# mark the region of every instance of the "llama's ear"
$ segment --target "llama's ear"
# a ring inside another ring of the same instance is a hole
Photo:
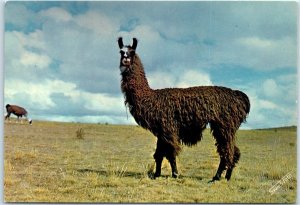
[[[123,37],[119,37],[118,40],[118,44],[120,49],[122,49],[124,46],[122,38]]]
[[[136,50],[137,44],[138,43],[137,38],[133,38],[133,40],[132,49]]]

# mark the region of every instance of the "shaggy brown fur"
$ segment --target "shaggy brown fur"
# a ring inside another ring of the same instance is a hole
[[[22,119],[23,115],[27,119],[28,112],[22,107],[16,105],[12,105],[8,104],[6,105],[7,115],[6,114],[5,119],[9,119],[10,115],[13,114],[17,116],[19,121],[20,116]],[[28,120],[31,125],[32,121],[32,120],[30,119]]]
[[[171,165],[173,177],[177,177],[178,173],[176,163],[176,157],[179,153],[181,149],[181,143],[189,146],[194,145],[201,140],[203,131],[209,122],[212,133],[216,141],[217,150],[220,156],[220,162],[218,170],[212,181],[219,180],[223,171],[227,169],[226,175],[226,179],[229,180],[233,169],[240,157],[240,151],[235,145],[235,133],[241,123],[245,121],[246,117],[250,110],[250,103],[247,95],[240,91],[218,86],[202,86],[186,88],[171,88],[154,90],[150,88],[146,78],[143,66],[139,57],[135,52],[137,44],[137,40],[133,38],[133,46],[124,46],[121,37],[118,41],[121,52],[120,68],[122,77],[121,88],[125,98],[125,103],[129,108],[130,112],[138,124],[144,128],[149,130],[158,138],[157,143],[157,148],[154,156],[156,163],[156,167],[155,178],[161,175],[161,164],[164,157],[168,159]]]

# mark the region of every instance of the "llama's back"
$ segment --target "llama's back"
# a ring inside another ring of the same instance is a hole
[[[250,109],[250,103],[247,95],[242,92],[223,87],[213,86],[197,86],[199,87],[181,88],[171,88],[155,90],[156,112],[162,122],[157,121],[165,126],[163,127],[176,127],[176,131],[183,143],[189,145],[195,144],[202,138],[202,132],[205,128],[207,124],[212,122],[217,123],[225,123],[230,122],[234,124],[237,129],[243,121],[245,121]]]
[[[188,118],[195,117],[208,120],[208,121],[212,120],[221,116],[225,116],[229,117],[235,114],[239,114],[241,118],[245,119],[250,110],[250,102],[248,96],[242,92],[237,90],[233,90],[229,88],[216,86],[196,86],[198,87],[182,88],[170,88],[155,90],[155,100],[163,112],[171,113],[170,110],[171,110],[177,114],[179,118],[190,117]],[[187,118],[182,120],[188,120]]]
[[[14,115],[23,116],[27,116],[27,111],[23,108],[19,106],[15,105],[11,105],[11,106],[7,108],[7,111],[16,114]]]

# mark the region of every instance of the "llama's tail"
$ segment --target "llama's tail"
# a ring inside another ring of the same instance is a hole
[[[244,93],[240,91],[236,90],[235,92],[237,97],[240,101],[241,102],[242,108],[245,113],[245,119],[248,114],[249,114],[251,105],[250,106],[250,101],[248,96]]]

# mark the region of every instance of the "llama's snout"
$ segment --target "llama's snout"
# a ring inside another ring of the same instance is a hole
[[[124,66],[128,66],[132,63],[131,62],[130,58],[123,58],[122,63]]]

